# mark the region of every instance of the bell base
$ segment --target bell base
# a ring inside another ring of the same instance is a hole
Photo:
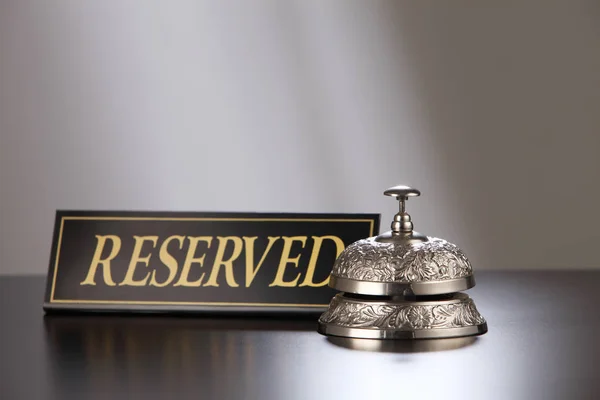
[[[475,286],[475,280],[473,275],[469,275],[461,278],[436,281],[416,282],[386,282],[364,281],[341,277],[332,274],[330,277],[329,286],[341,292],[361,294],[362,295],[387,296],[404,296],[408,295],[425,296],[455,293],[470,289]]]
[[[480,335],[487,332],[487,323],[478,311],[472,299],[464,293],[455,293],[444,299],[436,299],[416,301],[398,300],[392,298],[382,299],[364,298],[355,295],[351,297],[342,293],[335,296],[331,302],[327,311],[320,316],[317,331],[323,335],[353,338],[376,339],[424,339],[451,338]]]
[[[323,323],[319,323],[317,331],[322,335],[362,339],[405,340],[412,339],[437,339],[476,336],[487,333],[487,323],[459,328],[434,329],[407,331],[400,331],[391,329],[387,330],[355,328],[351,328]]]

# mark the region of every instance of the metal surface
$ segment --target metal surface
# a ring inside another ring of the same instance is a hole
[[[391,224],[391,231],[386,232],[376,238],[376,240],[381,242],[405,244],[423,242],[428,240],[427,236],[418,233],[413,231],[414,226],[410,215],[405,211],[405,203],[408,199],[410,197],[420,196],[420,191],[416,189],[401,185],[399,186],[392,187],[384,191],[384,195],[396,197],[399,202],[399,212],[395,215]]]
[[[321,317],[318,331],[326,335],[381,339],[411,339],[467,336],[487,333],[487,325],[468,296],[456,294],[453,299],[459,303],[449,304],[447,299],[398,301],[397,296],[433,296],[455,293],[472,288],[475,284],[472,266],[463,251],[455,245],[443,239],[425,236],[413,231],[413,223],[405,208],[405,201],[410,197],[419,196],[421,191],[405,186],[395,186],[384,191],[385,195],[396,197],[400,203],[399,212],[395,215],[391,225],[392,230],[381,235],[359,240],[346,247],[334,263],[330,276],[329,286],[341,292],[353,294],[353,298],[337,295],[331,302],[328,309]],[[430,321],[432,326],[419,326],[415,319]],[[383,296],[375,301],[363,296]],[[453,326],[449,321],[457,322]]]
[[[441,238],[424,236],[414,231],[406,232],[389,231],[378,236],[359,240],[348,246],[338,257],[333,265],[330,280],[330,286],[338,291],[372,295],[398,295],[406,292],[421,295],[436,295],[466,290],[474,286],[473,269],[465,253],[457,246]],[[384,194],[396,196],[400,199],[421,195],[418,190],[404,186],[396,186],[385,191]],[[407,216],[402,206],[399,214],[401,219]]]
[[[477,273],[477,286],[468,292],[487,319],[490,330],[485,335],[454,339],[413,340],[375,340],[322,336],[315,332],[318,314],[311,318],[244,318],[192,316],[86,315],[44,316],[42,306],[45,277],[0,277],[0,400],[36,399],[53,400],[139,399],[150,400],[166,399],[271,400],[334,399],[355,400],[394,397],[422,399],[551,400],[600,399],[598,368],[600,364],[600,315],[593,306],[600,303],[600,271],[569,271],[481,271]]]
[[[421,192],[417,189],[402,185],[391,187],[385,190],[383,195],[390,196],[405,199],[411,197],[420,196]]]
[[[482,334],[487,332],[487,325],[485,320],[478,311],[473,302],[466,294],[459,293],[435,300],[416,301],[368,299],[362,298],[351,298],[341,294],[336,295],[332,301],[328,311],[320,316],[318,330],[321,334],[358,338],[381,339],[422,339],[458,337]]]
[[[403,233],[399,233],[391,231],[387,231],[382,233],[374,238],[375,242],[388,243],[394,243],[406,245],[409,244],[414,244],[428,241],[430,239],[428,237],[420,233],[413,230],[413,231]]]
[[[318,332],[325,335],[358,339],[396,340],[419,339],[437,339],[456,338],[480,335],[487,332],[487,326],[485,323],[480,325],[468,326],[457,328],[425,330],[405,330],[383,329],[372,329],[356,328],[327,324],[321,324],[318,328]]]
[[[441,294],[455,292],[455,288],[447,286],[446,281],[470,278],[473,274],[472,266],[463,251],[455,245],[442,239],[431,237],[427,242],[412,244],[386,243],[379,242],[372,238],[362,239],[348,246],[339,256],[332,267],[331,278],[336,278],[329,284],[336,290],[344,291],[348,290],[334,285],[342,278],[372,283],[385,283],[390,290],[395,286],[403,287],[413,285],[417,283],[431,283],[427,294]],[[377,294],[386,295],[379,290],[375,293],[365,292],[363,294]],[[398,291],[392,290],[388,295],[396,295]]]
[[[342,292],[368,295],[383,296],[389,296],[416,295],[420,296],[433,295],[463,291],[471,288],[475,286],[475,278],[471,275],[459,278],[442,281],[414,282],[407,283],[366,281],[340,277],[333,275],[330,278],[330,285],[338,290]]]

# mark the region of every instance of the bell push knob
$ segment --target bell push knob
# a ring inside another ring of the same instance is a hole
[[[389,188],[384,191],[384,195],[396,197],[399,202],[399,212],[395,215],[391,225],[392,233],[397,235],[403,233],[411,233],[413,230],[413,224],[410,215],[406,211],[406,202],[409,197],[413,197],[420,196],[420,191],[416,189],[406,186],[400,185]]]
[[[416,243],[428,241],[428,237],[419,233],[414,231],[414,225],[410,216],[406,211],[406,203],[409,197],[413,197],[420,196],[421,192],[417,189],[402,185],[391,187],[384,191],[384,195],[397,198],[399,205],[399,211],[394,216],[391,225],[391,230],[378,236],[375,240],[379,242],[396,243]]]
[[[421,192],[417,189],[402,185],[391,187],[384,191],[384,195],[401,198],[415,197],[421,195]]]

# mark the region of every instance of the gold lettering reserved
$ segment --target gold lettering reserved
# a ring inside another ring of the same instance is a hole
[[[283,280],[286,268],[288,263],[293,264],[297,269],[300,255],[293,258],[290,257],[290,254],[292,246],[295,241],[300,242],[304,248],[307,238],[306,236],[297,236],[289,237],[283,236],[284,245],[280,261],[274,281],[268,287],[280,286],[283,287],[295,287],[300,277],[300,272],[293,281],[285,281]]]
[[[182,250],[185,238],[184,236],[173,235],[167,238],[162,244],[160,248],[159,254],[159,258],[164,265],[169,269],[169,274],[167,278],[163,283],[159,283],[156,278],[156,270],[152,271],[152,273],[149,285],[157,287],[164,287],[170,284],[174,279],[177,273],[178,269],[178,265],[177,261],[168,251],[168,247],[171,241],[176,240],[179,242],[179,249]]]
[[[91,262],[86,279],[79,284],[82,285],[96,285],[95,280],[95,276],[99,265],[102,265],[104,282],[108,286],[116,286],[115,282],[112,279],[110,267],[110,263],[117,255],[121,247],[121,239],[115,235],[96,235],[97,243],[94,255]],[[110,254],[105,259],[101,259],[105,244],[109,239],[112,243],[112,248]]]
[[[233,263],[240,255],[243,248],[243,242],[240,237],[232,236],[228,236],[226,237],[216,237],[219,243],[216,256],[209,279],[204,286],[210,286],[217,287],[219,286],[217,280],[219,271],[223,266],[225,269],[225,275],[227,284],[231,287],[239,287],[234,278],[233,269]],[[235,245],[232,254],[228,260],[223,259],[227,243],[231,241]]]
[[[267,255],[276,241],[281,238],[278,236],[276,237],[268,237],[268,243],[266,249],[263,253],[259,261],[255,267],[254,264],[254,245],[257,237],[243,237],[245,245],[246,253],[245,251],[246,259],[246,277],[245,286],[249,288],[263,263]]]
[[[300,287],[310,286],[311,287],[319,287],[327,285],[329,281],[329,274],[321,283],[314,283],[313,280],[317,262],[321,247],[324,240],[332,240],[336,245],[336,259],[345,248],[344,242],[337,236],[330,235],[328,236],[321,236],[323,237],[312,236],[314,244],[306,274],[303,281],[299,286]]]
[[[203,271],[198,280],[190,282],[188,278],[192,263],[198,263],[202,268],[206,254],[204,254],[200,257],[195,257],[195,253],[198,245],[198,242],[203,241],[207,243],[208,247],[211,245],[213,237],[209,236],[203,236],[193,237],[187,236],[190,243],[181,274],[178,280],[173,286],[196,287],[200,287],[205,274]]]
[[[152,242],[152,249],[156,246],[158,240],[158,236],[134,236],[133,237],[135,241],[134,249],[130,261],[125,277],[119,286],[145,286],[151,272],[146,273],[143,279],[139,280],[134,280],[135,269],[136,269],[138,263],[144,263],[148,268],[149,261],[152,254],[142,257],[141,252],[146,241]]]

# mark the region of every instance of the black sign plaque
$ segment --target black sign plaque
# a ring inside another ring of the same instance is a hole
[[[327,286],[329,274],[336,258],[345,247],[357,240],[378,234],[380,214],[211,213],[199,212],[68,211],[58,210],[56,216],[44,305],[44,311],[115,312],[293,312],[323,312],[336,292]]]

